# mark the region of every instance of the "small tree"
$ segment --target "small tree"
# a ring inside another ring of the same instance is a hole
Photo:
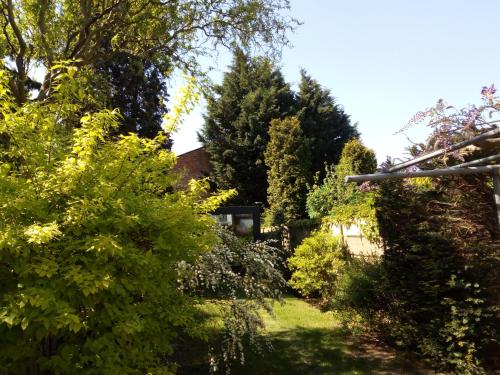
[[[269,211],[275,223],[289,223],[304,216],[306,195],[307,189],[306,185],[310,175],[310,156],[308,145],[303,136],[299,121],[296,117],[289,117],[282,120],[272,120],[269,132],[270,140],[266,149],[265,158],[268,169],[268,191]]]
[[[329,215],[336,206],[343,205],[348,205],[353,203],[362,196],[355,184],[345,182],[346,175],[374,173],[376,166],[376,160],[375,153],[363,145],[359,139],[353,139],[347,142],[342,152],[339,164],[335,166],[326,167],[326,176],[322,184],[317,181],[312,187],[307,198],[307,209],[310,217],[313,218],[323,217]]]
[[[350,225],[356,222],[360,225],[364,235],[370,239],[377,239],[375,212],[373,208],[373,193],[361,191],[355,183],[345,183],[346,175],[373,173],[376,167],[375,153],[362,144],[359,139],[352,139],[344,146],[339,164],[326,169],[326,176],[322,184],[316,183],[311,189],[307,197],[307,210],[311,218],[328,217],[329,221],[338,225]]]
[[[337,279],[343,270],[347,265],[348,256],[345,246],[340,238],[334,236],[329,232],[320,230],[314,233],[303,241],[295,250],[293,255],[288,261],[289,266],[293,272],[289,284],[296,289],[304,296],[310,297],[319,296],[325,301],[333,295]]]

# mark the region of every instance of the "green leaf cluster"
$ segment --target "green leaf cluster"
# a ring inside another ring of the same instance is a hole
[[[121,117],[117,111],[104,110],[82,116],[77,127],[73,126],[75,114],[82,111],[73,99],[79,92],[78,80],[61,80],[50,101],[29,103],[18,107],[8,89],[8,73],[0,69],[0,374],[23,373],[31,368],[57,374],[73,374],[85,372],[113,374],[171,373],[175,367],[168,359],[176,337],[185,330],[196,336],[198,324],[194,318],[197,298],[182,292],[178,287],[177,264],[181,261],[193,261],[217,243],[213,220],[206,212],[204,196],[207,186],[197,186],[186,192],[173,190],[178,177],[171,172],[176,157],[162,146],[165,136],[161,134],[153,139],[140,138],[134,134],[111,137],[110,133],[120,125]]]
[[[282,46],[288,44],[287,32],[294,29],[298,22],[287,15],[290,3],[286,0],[174,0],[162,1],[140,0],[87,1],[73,0],[5,0],[0,5],[4,21],[0,36],[0,57],[10,63],[11,90],[19,105],[29,100],[29,92],[34,88],[39,89],[38,99],[49,97],[55,79],[59,76],[60,71],[50,69],[59,61],[72,61],[75,66],[90,66],[103,61],[110,55],[110,50],[130,57],[136,61],[146,61],[156,66],[163,74],[174,68],[187,69],[194,73],[202,73],[198,57],[205,55],[212,56],[216,46],[233,47],[239,45],[248,48],[260,48],[274,54]],[[42,66],[47,70],[42,83],[29,76],[32,65]]]
[[[326,168],[326,176],[321,184],[318,179],[310,189],[307,196],[307,210],[310,218],[323,218],[330,223],[348,226],[356,223],[361,226],[364,236],[371,240],[377,240],[377,229],[374,205],[375,192],[362,192],[355,183],[346,183],[344,178],[350,175],[373,173],[376,167],[376,160],[375,153],[363,145],[359,139],[355,138],[345,143],[339,163]]]

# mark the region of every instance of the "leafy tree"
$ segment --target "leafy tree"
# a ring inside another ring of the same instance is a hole
[[[201,199],[206,189],[195,184],[189,192],[175,192],[171,189],[177,178],[170,171],[176,159],[171,152],[162,148],[164,135],[151,139],[140,138],[134,134],[111,137],[109,133],[119,125],[118,112],[106,110],[87,114],[80,119],[80,126],[73,129],[71,120],[79,106],[67,98],[79,97],[80,83],[67,77],[76,76],[74,68],[69,68],[59,81],[51,101],[26,103],[20,108],[8,90],[8,74],[0,69],[0,134],[4,141],[0,145],[0,283],[0,373],[50,373],[171,373],[175,365],[168,360],[176,337],[185,330],[194,336],[201,333],[195,318],[197,298],[178,289],[177,265],[181,261],[192,262],[216,244],[217,237],[213,230],[213,220],[204,213],[218,205],[219,197]]]
[[[265,151],[265,162],[268,169],[268,189],[269,211],[274,219],[274,223],[283,223],[287,224],[302,217],[305,213],[306,187],[310,172],[310,156],[307,142],[303,136],[299,121],[296,117],[288,117],[283,120],[272,120],[269,132],[270,140]]]
[[[380,236],[384,242],[384,253],[379,262],[357,266],[344,278],[340,304],[352,308],[364,318],[364,325],[376,331],[402,349],[414,351],[426,357],[434,367],[460,374],[478,374],[489,373],[488,365],[498,362],[498,303],[499,231],[490,175],[477,175],[380,181],[374,202]],[[426,143],[411,151],[429,152],[472,137],[495,127],[492,122],[498,112],[500,101],[495,94],[495,87],[482,88],[483,104],[460,110],[440,100],[436,106],[416,114],[407,126],[426,120],[433,131]],[[497,153],[499,147],[493,142],[479,143],[477,148],[448,153],[420,164],[421,168],[441,168]]]
[[[269,138],[268,132],[271,119],[282,118],[292,110],[293,102],[293,93],[281,74],[268,59],[260,58],[252,59],[238,49],[234,55],[233,64],[225,75],[222,84],[215,87],[215,96],[209,99],[204,127],[199,137],[211,156],[213,168],[212,178],[221,189],[234,188],[238,191],[237,203],[252,204],[257,201],[266,202],[267,175],[264,160],[264,154]]]
[[[341,152],[347,140],[360,136],[355,126],[351,125],[349,117],[339,105],[335,103],[334,99],[328,90],[322,87],[317,81],[313,79],[303,70],[301,72],[301,80],[297,97],[297,116],[299,117],[304,135],[309,141],[313,173],[320,172],[320,182],[325,176],[325,165],[337,164],[340,158]]]
[[[451,176],[429,179],[390,180],[381,182],[375,205],[380,233],[386,246],[382,265],[387,276],[386,297],[378,307],[378,326],[402,347],[421,352],[436,367],[464,374],[486,373],[485,366],[498,360],[498,293],[499,241],[500,235],[490,175],[479,174],[468,176]],[[434,107],[418,113],[409,122],[408,127],[425,120],[433,131],[419,152],[424,153],[464,140],[497,127],[491,123],[497,117],[500,101],[492,85],[481,90],[482,104],[459,109],[440,100]],[[421,164],[422,168],[439,168],[498,153],[499,146],[494,143],[485,142],[477,148],[446,153],[440,157]]]
[[[0,57],[11,64],[10,86],[18,104],[24,103],[29,97],[30,82],[29,70],[34,64],[45,67],[46,73],[39,92],[38,99],[46,98],[53,91],[56,78],[63,70],[51,68],[59,61],[72,61],[79,67],[91,65],[102,58],[107,52],[101,48],[103,41],[111,41],[113,50],[130,54],[153,63],[163,72],[170,66],[187,69],[194,73],[200,71],[197,57],[210,54],[217,45],[269,48],[272,52],[288,42],[285,34],[298,23],[284,14],[289,7],[288,0],[182,0],[178,1],[124,0],[88,1],[66,0],[5,0],[0,3],[2,15],[2,31],[0,35]]]
[[[376,166],[376,160],[375,153],[366,147],[356,138],[347,142],[344,147],[338,165],[326,168],[326,176],[322,183],[317,180],[310,190],[307,197],[307,209],[310,217],[315,218],[327,216],[331,214],[333,209],[340,206],[346,207],[351,206],[357,201],[364,200],[365,195],[357,189],[356,184],[345,182],[345,177],[349,175],[374,173]]]

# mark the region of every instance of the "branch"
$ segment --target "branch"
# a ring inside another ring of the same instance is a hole
[[[1,2],[7,11],[7,21],[14,33],[18,42],[19,46],[19,51],[14,52],[17,71],[18,75],[16,84],[17,88],[17,101],[19,105],[25,102],[27,97],[25,85],[27,76],[25,66],[25,56],[27,47],[26,43],[18,26],[15,17],[14,13],[12,0],[7,0],[7,2],[3,1]]]
[[[76,58],[83,48],[87,43],[91,33],[91,27],[95,24],[105,16],[109,14],[118,6],[122,3],[122,0],[118,0],[108,7],[101,12],[96,13],[93,17],[85,21],[83,26],[80,31],[72,34],[69,39],[70,41],[79,34],[79,38],[69,57],[71,59]]]
[[[52,66],[53,58],[53,54],[48,43],[46,39],[46,12],[48,8],[49,4],[49,0],[40,0],[40,11],[38,15],[38,26],[40,33],[41,41],[46,53],[47,57],[48,67]]]

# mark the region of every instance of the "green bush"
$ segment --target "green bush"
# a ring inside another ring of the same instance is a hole
[[[335,311],[344,326],[354,331],[362,331],[368,326],[374,329],[379,323],[384,321],[386,304],[390,291],[387,287],[386,277],[382,262],[378,259],[374,259],[366,260],[362,258],[352,258],[339,276],[335,285],[335,292],[329,301],[330,308]]]
[[[498,351],[497,312],[498,288],[498,248],[495,231],[491,224],[495,222],[491,188],[487,177],[481,176],[445,178],[424,184],[389,181],[382,184],[376,203],[380,234],[384,238],[385,250],[382,261],[385,277],[385,301],[380,305],[380,314],[386,319],[376,322],[379,329],[385,332],[386,336],[402,348],[419,352],[436,367],[468,374],[480,373],[483,365]]]
[[[176,367],[168,358],[178,335],[184,332],[199,335],[199,323],[194,319],[198,298],[181,291],[178,286],[177,264],[181,261],[192,262],[217,243],[213,219],[205,213],[219,198],[203,199],[204,187],[196,184],[186,192],[172,190],[177,178],[171,171],[176,157],[163,147],[164,134],[152,140],[138,138],[135,134],[114,138],[109,135],[121,122],[118,112],[105,110],[79,117],[81,92],[79,82],[69,78],[61,82],[49,101],[28,103],[18,108],[9,94],[5,71],[0,70],[0,253],[0,374],[42,373],[53,374],[78,374],[82,373],[119,374],[172,373]]]
[[[347,264],[348,256],[347,249],[340,237],[334,237],[331,233],[319,230],[313,233],[311,237],[304,239],[302,243],[295,249],[294,254],[288,261],[289,266],[293,273],[289,283],[292,287],[300,291],[301,294],[308,297],[320,297],[325,300],[329,298],[333,293],[335,288],[335,282]]]

